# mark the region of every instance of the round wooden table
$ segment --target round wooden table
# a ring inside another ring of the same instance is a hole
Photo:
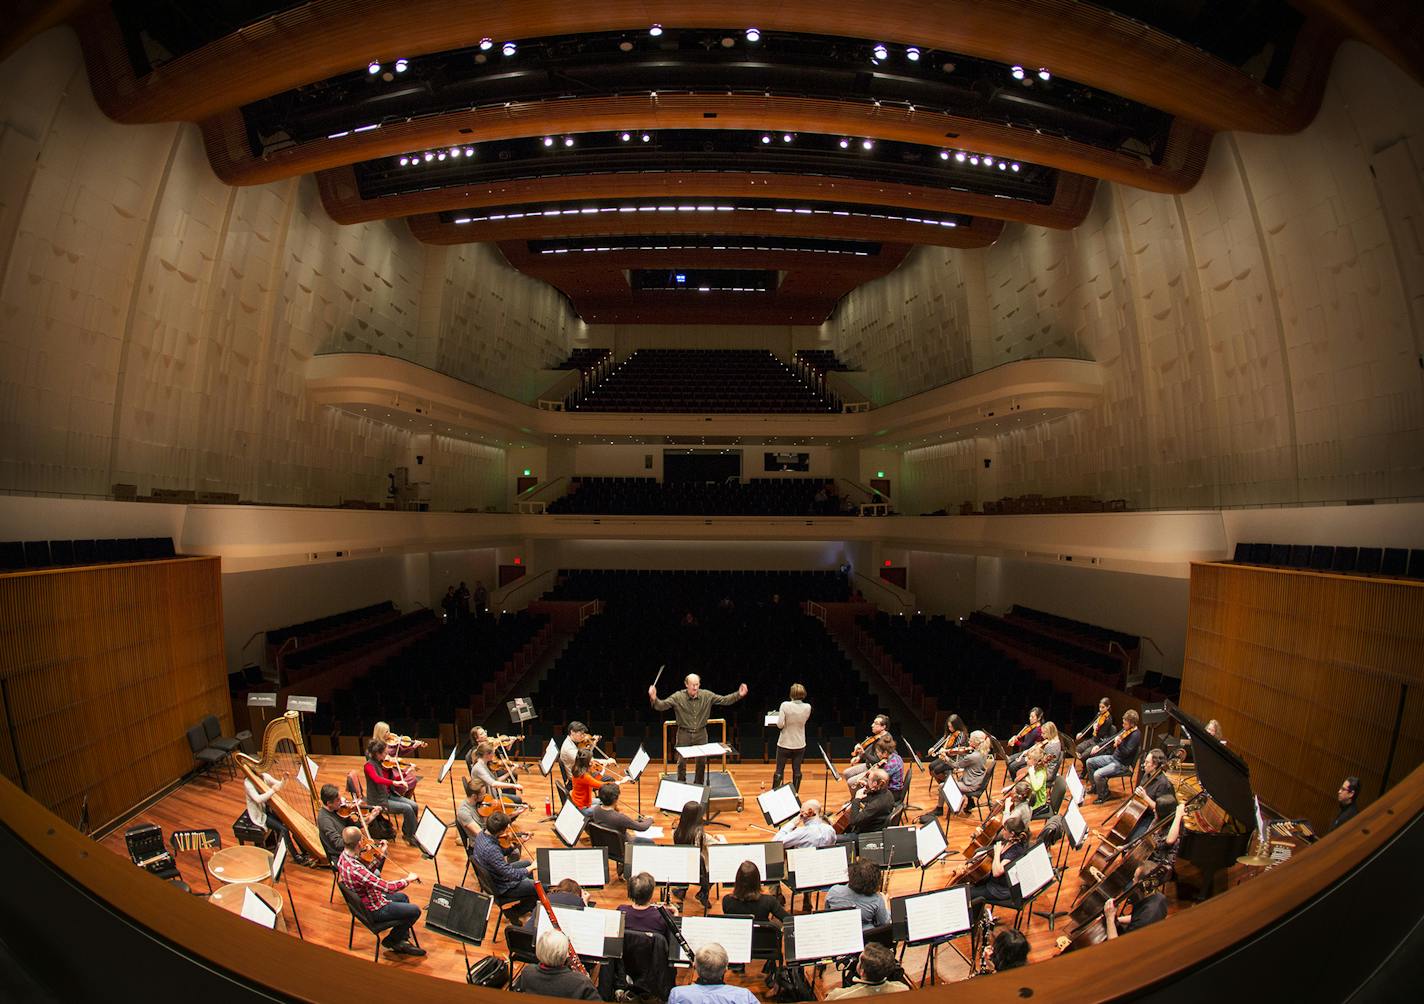
[[[222,849],[213,853],[209,860],[209,869],[215,877],[228,884],[270,884],[273,854],[264,848],[247,845],[239,845]]]
[[[211,902],[235,914],[241,914],[245,893],[249,889],[263,900],[276,914],[274,929],[283,932],[287,930],[283,908],[283,900],[279,891],[269,886],[252,884],[237,883],[218,888],[208,897]]]

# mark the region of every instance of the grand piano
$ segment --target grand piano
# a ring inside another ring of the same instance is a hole
[[[1179,799],[1189,799],[1198,792],[1206,796],[1205,801],[1184,816],[1176,867],[1176,883],[1178,900],[1204,900],[1226,889],[1226,872],[1247,849],[1255,824],[1255,800],[1246,763],[1225,745],[1207,733],[1205,725],[1168,700],[1166,711],[1190,738],[1195,768],[1167,771],[1177,789]]]

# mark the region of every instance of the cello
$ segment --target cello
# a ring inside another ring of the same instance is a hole
[[[1134,791],[1133,795],[1109,820],[1110,828],[1099,835],[1098,845],[1080,868],[1080,878],[1098,882],[1127,845],[1132,833],[1145,815],[1155,809],[1154,801],[1139,791]]]
[[[1064,954],[1104,942],[1108,939],[1104,909],[1108,900],[1104,899],[1095,916],[1071,930],[1069,934],[1056,940],[1058,954]],[[1160,866],[1145,873],[1130,884],[1118,896],[1112,897],[1119,910],[1128,905],[1134,906],[1160,887],[1166,880],[1167,870]]]

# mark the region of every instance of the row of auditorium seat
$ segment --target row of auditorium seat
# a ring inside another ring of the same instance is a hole
[[[833,514],[840,508],[831,496],[816,497],[823,488],[833,488],[833,484],[821,478],[754,478],[747,482],[659,482],[652,478],[596,478],[574,477],[567,493],[549,504],[547,512],[558,514],[689,515],[804,515]]]
[[[1424,549],[1417,549],[1238,542],[1234,547],[1232,563],[1360,575],[1372,575],[1424,579]]]
[[[587,392],[573,394],[565,404],[570,410],[632,412],[823,413],[838,411],[838,405],[801,381],[795,372],[772,353],[762,350],[704,350],[656,349],[636,351]]]
[[[607,348],[574,348],[567,359],[554,368],[562,370],[578,369],[582,372],[593,368],[600,363],[612,356],[612,350]]]
[[[279,646],[290,639],[296,639],[300,646],[309,645],[314,639],[338,633],[351,625],[362,623],[389,613],[394,613],[396,609],[393,600],[386,601],[270,630],[265,633],[267,644]]]
[[[393,619],[373,624],[367,627],[322,642],[307,648],[300,648],[287,652],[281,661],[283,687],[292,682],[360,661],[365,655],[373,650],[428,632],[438,625],[438,619],[432,611],[421,608]]]
[[[0,542],[0,571],[7,571],[165,559],[175,557],[176,553],[172,537],[152,538],[12,541]]]

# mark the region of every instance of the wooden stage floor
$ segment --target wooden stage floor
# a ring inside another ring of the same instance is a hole
[[[235,845],[231,827],[244,808],[243,786],[225,777],[222,787],[207,778],[187,782],[104,837],[102,845],[127,858],[122,829],[139,822],[154,822],[167,835],[176,829],[215,828],[221,833],[224,847]],[[346,947],[350,916],[340,896],[330,903],[331,874],[328,870],[292,867],[286,872],[306,942],[371,960],[372,936],[358,925],[353,950]],[[754,797],[768,787],[773,766],[752,762],[731,768],[747,804],[743,811],[719,816],[730,828],[712,827],[708,833],[723,834],[730,843],[770,840],[758,810]],[[382,952],[380,965],[403,967],[441,978],[463,981],[465,956],[459,943],[425,927],[423,915],[416,932],[428,956],[414,959]],[[435,861],[424,860],[418,849],[393,840],[387,874],[418,873],[423,881],[407,890],[412,901],[424,907],[436,878]],[[531,763],[532,780],[524,793],[531,804],[521,828],[531,833],[528,857],[539,847],[559,847],[551,825],[537,824],[550,788]],[[434,785],[442,761],[420,761],[424,778],[417,793],[419,802],[450,823],[455,819],[451,785]],[[1056,955],[1055,940],[1065,929],[1050,930],[1045,919],[1035,917],[1027,930],[1033,963]],[[464,872],[465,856],[453,833],[444,842],[439,857],[440,873],[446,884],[455,884]],[[340,783],[348,771],[361,765],[361,758],[346,756],[313,756],[319,767],[318,783]],[[968,978],[968,966],[951,948],[940,947],[936,962],[940,983]],[[892,897],[918,891],[921,876],[918,867],[892,871],[886,896]],[[1081,851],[1071,854],[1057,910],[1067,911],[1078,891]],[[964,859],[954,855],[927,869],[924,889],[943,888]],[[626,901],[626,885],[615,878],[608,888],[590,891],[594,905],[612,909]],[[195,852],[184,852],[177,862],[193,891],[207,891]],[[669,842],[673,817],[652,811],[656,763],[643,783],[642,801],[646,812],[660,817]],[[802,795],[820,799],[825,785],[825,769],[807,764]],[[951,849],[961,849],[977,823],[958,816],[947,834]],[[729,980],[746,986],[763,999],[768,999],[755,962],[744,978],[729,972]],[[904,969],[917,984],[925,961],[925,949],[910,949],[904,960]],[[915,775],[912,802],[926,809],[934,806],[924,774]],[[1096,827],[1120,801],[1103,806],[1085,805],[1082,810],[1090,826]],[[500,939],[469,950],[471,960],[486,954],[505,955],[502,926]],[[837,972],[829,967],[815,984],[821,996],[840,984]],[[829,801],[837,808],[845,799],[844,784],[832,780]],[[637,803],[637,790],[630,786],[619,805],[631,813]],[[692,889],[686,901],[691,915],[703,913]],[[459,764],[453,772],[455,797],[462,797],[457,777],[465,768]],[[713,887],[713,915],[721,912],[717,887]],[[690,972],[681,969],[677,982],[691,982]],[[288,907],[288,936],[297,936]],[[956,947],[969,955],[967,936]],[[923,810],[911,810],[908,823]],[[288,784],[301,792],[298,782]]]

